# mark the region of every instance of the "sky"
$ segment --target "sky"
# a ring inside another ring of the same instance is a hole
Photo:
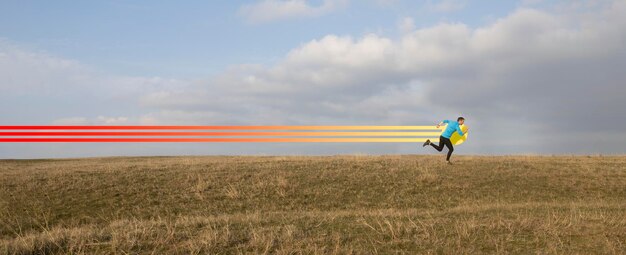
[[[434,125],[442,120],[464,116],[471,129],[468,142],[455,148],[455,153],[492,155],[511,154],[626,154],[626,101],[626,14],[626,0],[551,1],[545,0],[498,1],[442,0],[408,1],[400,0],[316,0],[198,1],[23,1],[2,0],[0,4],[0,125]],[[0,147],[0,158],[40,158],[153,155],[243,155],[435,154],[417,144],[395,143],[321,144],[119,143],[104,144],[40,143],[2,143]]]

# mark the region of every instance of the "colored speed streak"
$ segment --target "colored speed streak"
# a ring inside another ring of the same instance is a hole
[[[0,126],[0,130],[439,130],[434,126]]]
[[[441,132],[0,132],[0,136],[396,136],[394,137],[403,136],[438,136]]]
[[[311,142],[315,143],[338,142],[348,143],[357,142],[383,142],[387,143],[414,142],[423,142],[427,140],[437,141],[441,131],[435,126],[0,126],[0,142],[15,142],[19,143],[34,142],[288,142]]]
[[[405,142],[424,142],[429,138],[0,138],[0,142],[299,142],[303,143],[312,142],[318,143],[337,142],[349,143],[362,142],[400,143]],[[439,141],[435,138],[430,138],[431,141]]]

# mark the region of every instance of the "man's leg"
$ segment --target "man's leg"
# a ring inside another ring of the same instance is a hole
[[[433,147],[438,151],[441,152],[443,149],[444,148],[443,139],[446,139],[442,136],[440,136],[440,141],[438,145],[433,144],[435,143],[431,143],[429,144]]]
[[[445,144],[448,149],[447,158],[445,159],[449,162],[451,156],[454,150],[453,145],[449,139],[445,139],[445,142],[441,142]]]

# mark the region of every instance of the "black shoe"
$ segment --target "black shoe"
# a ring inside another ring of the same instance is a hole
[[[424,147],[430,144],[431,143],[429,139],[427,140],[426,141],[423,145],[423,147]]]

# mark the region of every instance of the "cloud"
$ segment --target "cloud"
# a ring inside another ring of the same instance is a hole
[[[325,0],[318,6],[313,6],[306,0],[262,0],[256,3],[243,5],[239,11],[239,15],[245,18],[248,22],[255,23],[262,23],[286,19],[309,17],[315,17],[323,15],[348,5],[349,0]]]
[[[560,153],[574,150],[592,152],[624,151],[625,136],[619,136],[612,142],[608,139],[596,139],[603,134],[609,136],[626,123],[620,116],[626,104],[622,97],[626,92],[622,82],[626,77],[621,67],[626,65],[626,20],[620,13],[626,12],[626,4],[616,1],[592,13],[550,12],[522,7],[507,16],[482,27],[472,28],[460,23],[444,23],[415,30],[396,39],[371,34],[360,37],[330,35],[312,41],[292,50],[274,66],[243,65],[234,67],[190,91],[161,91],[142,97],[142,105],[170,112],[176,111],[177,121],[195,121],[202,118],[211,123],[294,124],[423,124],[464,115],[474,127],[472,135],[475,142],[464,147],[469,150],[482,153],[543,152]],[[566,139],[570,147],[563,147],[556,137]],[[155,113],[154,118],[169,117]],[[608,122],[612,125],[597,125]]]
[[[397,25],[400,32],[404,34],[411,32],[415,30],[415,23],[412,17],[405,17],[399,20]]]
[[[22,49],[4,40],[0,40],[0,82],[0,92],[5,93],[28,93],[32,91],[36,91],[48,93],[58,93],[59,91],[55,88],[55,84],[59,83],[76,85],[78,81],[82,79],[85,72],[90,71],[75,61],[54,57],[41,52],[35,52]]]
[[[84,117],[74,117],[62,118],[52,121],[52,125],[125,125],[129,124],[129,117],[111,117],[99,116],[93,119],[89,119]]]
[[[118,123],[126,117],[112,119],[98,116],[126,116],[131,113],[139,116],[144,113],[138,107],[137,98],[152,91],[184,89],[190,82],[185,80],[170,79],[159,77],[139,77],[110,75],[84,65],[74,60],[64,58],[18,46],[5,40],[0,40],[0,105],[2,109],[12,109],[2,113],[2,122],[11,124],[22,123],[40,124],[59,123]],[[138,122],[137,116],[124,120],[130,122]]]

